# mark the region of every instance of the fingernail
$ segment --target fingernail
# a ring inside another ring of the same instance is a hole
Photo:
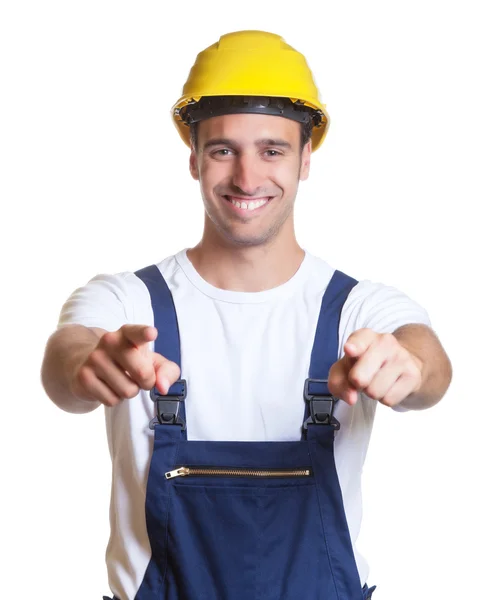
[[[168,380],[164,378],[162,378],[161,383],[162,394],[167,394],[169,390],[170,386],[170,384]]]

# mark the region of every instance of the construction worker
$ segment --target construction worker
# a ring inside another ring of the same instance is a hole
[[[293,208],[299,183],[308,177],[312,152],[321,146],[330,124],[305,58],[277,35],[259,31],[242,31],[228,34],[199,54],[171,115],[182,139],[190,148],[190,173],[199,182],[205,211],[203,236],[199,243],[140,271],[98,276],[73,293],[62,309],[58,329],[48,341],[41,373],[49,397],[64,410],[83,414],[104,404],[112,463],[111,534],[106,554],[110,586],[115,600],[300,600],[358,600],[371,598],[375,586],[368,587],[368,564],[355,548],[361,520],[361,475],[377,403],[402,411],[429,408],[442,398],[451,380],[451,364],[430,324],[426,310],[397,289],[367,280],[358,282],[300,247],[295,238]]]

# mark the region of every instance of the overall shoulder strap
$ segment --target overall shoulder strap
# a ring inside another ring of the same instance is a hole
[[[158,331],[158,335],[154,348],[157,353],[174,362],[181,368],[181,356],[179,331],[176,311],[171,292],[164,278],[156,265],[152,265],[135,272],[135,275],[141,279],[148,289],[154,315],[154,325]],[[185,423],[185,412],[184,399],[186,395],[186,380],[180,379],[171,386],[166,396],[160,396],[156,388],[151,391],[151,396],[155,401],[159,395],[166,404],[166,411],[170,410],[172,403],[172,397],[176,396],[183,399],[176,408],[175,416]],[[167,413],[170,418],[172,413]]]
[[[329,371],[332,365],[338,360],[339,342],[339,325],[342,310],[349,294],[358,281],[336,269],[329,283],[323,297],[312,351],[308,378],[305,385],[305,401],[308,396],[328,396],[327,381]],[[305,408],[305,421],[310,417],[310,404],[307,400]],[[312,380],[324,380],[322,381],[310,381]]]

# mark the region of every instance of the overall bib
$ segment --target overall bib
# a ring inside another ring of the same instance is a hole
[[[334,431],[340,427],[333,415],[335,400],[328,392],[327,377],[330,368],[338,359],[340,313],[349,293],[357,281],[336,270],[323,296],[312,352],[308,378],[299,396],[305,400],[305,419],[300,425],[300,441],[272,442],[187,441],[185,408],[186,382],[183,378],[172,385],[167,395],[150,392],[158,414],[151,422],[154,440],[146,493],[146,523],[152,554],[135,600],[362,600],[370,598],[374,588],[362,590],[352,547],[334,460]],[[136,272],[149,289],[158,334],[154,350],[181,366],[178,324],[171,292],[157,267],[153,265]],[[271,390],[265,389],[266,402]]]

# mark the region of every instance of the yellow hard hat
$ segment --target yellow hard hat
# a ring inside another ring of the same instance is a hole
[[[261,100],[268,98],[290,99],[291,104],[290,109],[280,101],[278,113],[262,109],[266,102],[254,103],[253,108],[243,110],[237,103],[228,111],[205,114],[203,110],[200,118],[234,112],[266,112],[270,114],[277,114],[302,121],[298,116],[302,112],[309,110],[314,126],[312,132],[312,152],[320,147],[328,130],[330,119],[325,106],[321,101],[310,69],[303,55],[287,44],[281,36],[267,32],[246,30],[223,35],[218,42],[199,53],[183,88],[183,94],[172,108],[172,117],[183,141],[190,147],[189,125],[184,117],[184,107],[191,107],[202,98],[226,96],[256,97]]]

